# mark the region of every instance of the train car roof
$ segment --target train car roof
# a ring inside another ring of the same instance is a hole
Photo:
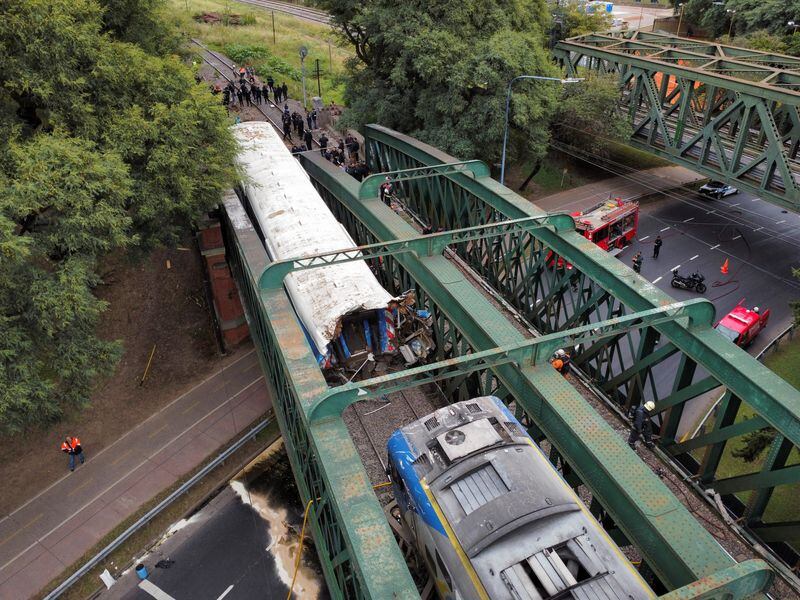
[[[267,252],[272,260],[288,259],[352,248],[358,246],[325,204],[302,167],[286,147],[270,123],[255,121],[233,125],[232,130],[241,147],[236,160],[246,178],[241,184],[264,239]],[[284,283],[297,313],[318,349],[322,350],[334,337],[343,316],[359,311],[385,308],[392,297],[380,284],[365,262],[357,261],[296,272],[286,277]]]
[[[595,598],[611,599],[652,598],[653,593],[569,487],[499,399],[483,397],[451,405],[400,429],[412,450],[415,470],[426,482],[430,492],[484,587],[491,598],[516,598],[540,600],[555,596],[580,600]]]

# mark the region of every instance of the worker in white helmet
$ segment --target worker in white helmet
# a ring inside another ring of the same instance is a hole
[[[644,442],[647,448],[653,448],[654,444],[652,440],[652,422],[651,418],[656,404],[651,400],[639,406],[634,410],[633,417],[633,426],[628,441],[628,445],[634,450],[640,436],[644,438]]]

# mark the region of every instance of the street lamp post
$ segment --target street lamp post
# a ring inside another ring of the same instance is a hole
[[[561,78],[532,75],[521,75],[515,77],[510,80],[507,88],[507,92],[504,123],[504,132],[502,152],[501,165],[500,183],[504,185],[504,180],[506,155],[509,127],[509,118],[512,87],[515,82],[525,79],[544,81],[553,81],[565,84],[571,84],[583,81],[583,78]]]
[[[732,38],[732,31],[736,13],[736,9],[727,9],[727,13],[731,14],[728,36],[729,40],[733,39]]]
[[[680,8],[679,19],[676,35],[679,36],[681,35],[681,28],[683,12],[684,3],[679,3],[678,6]]]

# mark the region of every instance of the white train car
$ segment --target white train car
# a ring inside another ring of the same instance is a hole
[[[364,364],[370,355],[374,357],[397,355],[406,336],[397,337],[410,326],[418,334],[425,317],[412,309],[413,293],[394,298],[383,288],[365,262],[356,261],[295,272],[286,277],[284,285],[320,365],[324,369]],[[356,247],[356,243],[332,214],[312,184],[306,172],[285,146],[276,131],[267,122],[246,122],[232,127],[240,146],[237,162],[244,176],[240,191],[259,227],[270,259],[277,260],[295,258]],[[407,363],[410,357],[419,358],[429,351],[418,342],[402,349]]]

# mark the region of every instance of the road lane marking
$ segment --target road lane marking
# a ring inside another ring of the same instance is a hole
[[[755,232],[759,231],[765,228],[762,226],[758,228],[753,230]]]
[[[777,221],[775,224],[781,224],[786,222],[785,218],[784,220]]]
[[[198,399],[182,411],[182,414],[185,414],[189,412],[195,408],[199,403],[201,399]]]
[[[755,198],[751,199],[751,202],[755,202],[759,200],[761,198]]]
[[[712,250],[719,248],[721,244],[718,244],[714,246],[709,249]]]
[[[691,261],[696,259],[700,256],[699,255],[695,255],[689,259]]]
[[[690,221],[694,220],[695,217],[690,217],[686,219],[682,222],[686,223]]]
[[[138,587],[150,595],[157,600],[176,600],[160,588],[150,581],[145,579],[141,581]]]
[[[66,495],[70,497],[72,496],[82,489],[89,485],[93,480],[94,479],[90,477],[86,479],[86,481],[77,487],[71,490],[71,491]]]
[[[646,240],[649,239],[650,236],[648,235],[649,236],[645,236],[641,238],[639,238],[640,243],[641,242]]]
[[[742,203],[740,202],[732,204],[728,205],[731,207],[734,207],[739,205]]]
[[[37,516],[32,519],[26,524],[18,528],[1,542],[0,543],[0,548],[15,537],[25,529],[32,525],[38,521],[43,517],[43,513],[39,513]]]
[[[126,450],[121,454],[113,461],[111,463],[112,466],[115,466],[132,451],[131,450],[130,448]]]
[[[668,226],[664,228],[659,231],[663,232],[667,230],[671,228]]]
[[[232,583],[217,599],[217,600],[221,600],[233,589],[234,585]]]
[[[148,438],[152,438],[165,429],[169,424],[169,422],[165,423],[160,427],[149,434],[148,433]]]
[[[734,237],[733,236],[732,241],[734,241],[741,238],[742,236],[740,235],[738,235]]]
[[[678,269],[683,265],[679,264],[675,266],[669,271],[674,271]]]
[[[711,210],[706,212],[707,216],[709,214],[715,214],[716,212],[715,210]]]
[[[654,284],[655,284],[663,278],[660,276],[651,282]]]

